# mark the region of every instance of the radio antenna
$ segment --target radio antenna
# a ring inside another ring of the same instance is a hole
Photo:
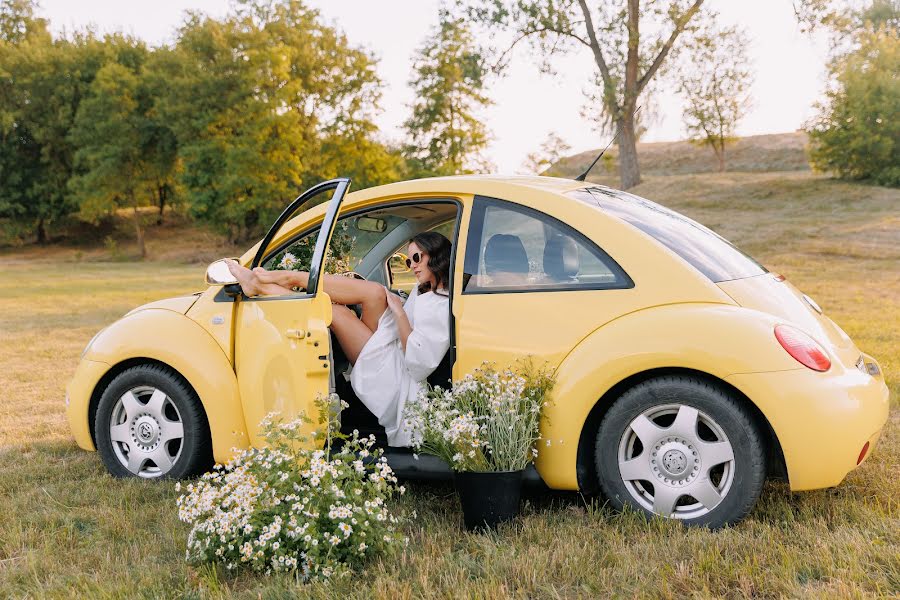
[[[608,149],[618,138],[621,132],[620,128],[618,127],[615,135],[597,157],[582,174],[575,178],[576,181],[585,181],[586,177],[592,169]],[[632,120],[640,109],[642,105],[636,108],[632,114]]]

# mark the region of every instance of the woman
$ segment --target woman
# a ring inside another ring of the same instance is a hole
[[[407,265],[412,268],[418,284],[405,302],[381,284],[325,274],[324,287],[334,303],[331,329],[352,365],[350,380],[354,392],[375,415],[385,429],[390,446],[409,446],[410,434],[403,426],[402,414],[407,401],[415,398],[427,377],[435,370],[450,346],[449,294],[451,242],[436,231],[415,235],[409,243]],[[309,274],[302,271],[267,271],[259,266],[252,271],[231,260],[228,266],[247,296],[289,294],[292,287],[307,287]],[[361,304],[362,313],[360,318],[346,305]]]

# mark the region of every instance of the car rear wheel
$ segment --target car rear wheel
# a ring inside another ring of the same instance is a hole
[[[162,478],[182,478],[201,473],[212,465],[211,441],[207,421],[198,397],[184,379],[173,370],[161,365],[141,365],[127,369],[113,379],[101,396],[95,419],[95,433],[98,452],[110,473],[118,477]]]
[[[715,528],[738,522],[746,515],[758,499],[766,474],[764,444],[753,419],[737,398],[726,390],[696,377],[684,376],[668,376],[648,380],[626,391],[612,406],[600,425],[595,445],[595,461],[602,490],[616,508],[630,507],[648,514],[677,519],[689,524]]]

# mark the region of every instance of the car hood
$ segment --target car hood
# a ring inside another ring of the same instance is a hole
[[[717,285],[736,301],[739,305],[771,314],[796,326],[811,336],[837,356],[844,365],[853,366],[860,356],[860,351],[846,333],[828,317],[814,310],[801,291],[784,279],[780,281],[770,273],[742,279],[721,282]]]
[[[200,292],[194,294],[159,300],[145,304],[135,308],[128,312],[126,316],[142,310],[151,309],[159,309],[170,310],[184,315],[193,305],[199,297]]]

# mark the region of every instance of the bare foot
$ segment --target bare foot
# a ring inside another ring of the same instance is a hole
[[[231,259],[226,259],[226,263],[231,273],[239,282],[244,293],[248,296],[256,296],[260,292],[257,279],[253,272]]]

